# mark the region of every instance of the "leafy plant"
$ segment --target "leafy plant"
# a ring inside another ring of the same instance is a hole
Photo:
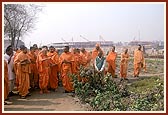
[[[73,81],[74,83],[75,93],[79,98],[82,102],[89,103],[92,108],[96,111],[112,111],[110,110],[117,111],[153,111],[164,110],[164,102],[163,81],[157,78],[153,78],[151,79],[155,82],[153,84],[149,85],[147,84],[151,82],[149,78],[145,83],[145,79],[138,81],[134,83],[128,87],[127,82],[127,81],[118,82],[109,74],[105,74],[107,75],[100,74],[94,71],[94,68],[91,67],[85,68],[81,66],[80,71],[78,75],[72,75]],[[135,91],[140,87],[144,87],[145,89],[144,85],[145,86],[149,87],[149,89],[144,91],[144,93],[142,93]],[[79,74],[82,79],[87,79],[87,81],[79,81],[77,77]],[[136,88],[132,88],[130,91],[130,87],[134,87]]]

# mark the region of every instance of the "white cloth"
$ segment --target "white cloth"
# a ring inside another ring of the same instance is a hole
[[[10,79],[8,83],[9,85],[9,92],[13,91],[15,84],[15,79],[11,80]]]
[[[102,72],[104,70],[106,62],[106,60],[104,60],[102,67],[101,66],[100,72]],[[100,71],[99,70],[96,65],[96,60],[95,58],[94,64],[96,71]],[[97,57],[98,58],[101,60],[101,58]]]
[[[15,79],[15,75],[13,71],[14,63],[14,56],[12,56],[10,63],[8,65],[8,79],[10,80],[14,80]],[[8,64],[8,61],[10,57],[10,56],[5,53],[4,56],[4,58],[7,62]]]

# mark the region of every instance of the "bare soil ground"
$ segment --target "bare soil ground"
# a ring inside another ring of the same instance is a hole
[[[81,104],[77,97],[73,96],[75,95],[71,93],[64,93],[63,87],[58,87],[58,88],[57,92],[51,91],[50,93],[46,94],[39,94],[39,90],[37,90],[33,91],[31,96],[30,96],[25,99],[20,99],[20,97],[18,95],[10,97],[10,100],[14,103],[11,105],[4,105],[4,110],[7,111],[87,111],[89,109],[86,104]]]

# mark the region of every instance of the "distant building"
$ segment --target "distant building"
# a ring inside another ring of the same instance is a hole
[[[148,45],[152,46],[153,44],[153,42],[149,41],[132,41],[128,43],[128,45],[132,45],[132,46],[136,45],[140,45],[139,44],[144,46],[148,46]]]
[[[109,47],[114,45],[115,44],[111,41],[102,41],[104,42],[100,41],[90,41],[88,42],[71,42],[57,43],[53,43],[46,45],[49,46],[54,46],[56,48],[62,48],[67,45],[74,48],[94,48],[96,44],[96,43],[100,43],[101,47]]]
[[[145,49],[152,49],[150,48],[159,49],[164,49],[164,42],[162,41],[132,41],[128,43],[128,45],[133,46],[137,46],[139,44],[145,47]]]

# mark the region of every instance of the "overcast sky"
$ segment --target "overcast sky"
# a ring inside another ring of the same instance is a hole
[[[128,42],[134,40],[155,40],[164,40],[164,4],[153,4],[151,3],[145,4],[117,3],[52,3],[46,4],[45,2],[45,6],[42,13],[39,14],[38,22],[36,23],[35,28],[30,34],[24,37],[24,41],[26,46],[33,45],[35,42],[39,45],[46,45],[52,43],[60,42],[64,42],[63,39],[66,41],[81,41],[87,41],[80,36],[80,35],[86,38],[91,41],[103,40],[99,38],[100,34],[105,41],[124,42]]]

